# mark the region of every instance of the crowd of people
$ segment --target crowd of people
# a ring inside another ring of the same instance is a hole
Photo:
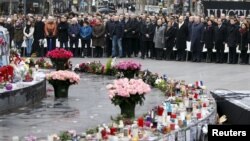
[[[10,34],[11,46],[21,50],[23,49],[24,56],[30,57],[32,53],[36,53],[40,57],[45,55],[47,51],[59,47],[71,50],[75,57],[101,57],[135,57],[148,58],[160,60],[164,59],[169,60],[186,61],[188,55],[187,51],[191,51],[191,61],[196,62],[200,62],[204,60],[207,62],[226,63],[228,58],[228,63],[233,64],[239,63],[246,64],[250,63],[248,55],[248,46],[250,42],[250,37],[248,20],[244,16],[238,17],[230,17],[223,14],[219,17],[212,16],[206,17],[194,16],[188,13],[185,16],[171,15],[166,16],[141,14],[142,15],[128,14],[128,13],[117,15],[108,14],[104,15],[97,13],[95,14],[65,15],[58,17],[47,16],[49,17],[35,16],[30,14],[24,17],[20,17],[16,15],[9,17],[0,19],[0,24],[8,29]],[[240,60],[238,60],[237,53],[238,49],[240,52]],[[226,58],[225,48],[228,48],[228,56]],[[26,48],[22,47],[25,41]],[[203,55],[204,49],[207,54]]]

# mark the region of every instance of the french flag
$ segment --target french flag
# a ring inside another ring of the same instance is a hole
[[[197,88],[201,88],[203,86],[203,82],[201,81],[196,81],[196,86]]]

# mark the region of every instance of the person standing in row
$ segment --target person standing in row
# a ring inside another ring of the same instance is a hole
[[[44,33],[45,35],[44,29],[45,25],[43,21],[42,23],[42,17],[40,16],[38,16],[37,20],[34,27],[35,31],[34,32],[34,36],[33,49],[34,51],[32,52],[36,52],[38,57],[43,57],[44,55],[44,47],[42,43],[42,42],[44,39]]]
[[[90,57],[91,55],[91,50],[90,46],[92,34],[92,27],[90,26],[88,21],[87,20],[83,21],[83,25],[80,29],[80,34],[82,46],[81,49],[80,53],[81,51],[81,56],[83,57],[85,56]],[[85,47],[86,45],[87,49]]]
[[[69,37],[70,41],[70,49],[73,54],[74,52],[74,56],[78,57],[80,55],[79,52],[78,43],[79,45],[79,38],[80,28],[81,28],[76,18],[73,18],[71,22],[71,25],[69,25],[68,32]],[[73,48],[73,45],[75,45],[75,48]]]
[[[169,21],[167,27],[165,31],[164,38],[165,36],[165,53],[164,57],[165,56],[167,60],[170,60],[174,45],[175,45],[176,32],[176,28],[174,27],[174,23],[171,19],[171,21]]]
[[[188,28],[187,24],[184,23],[184,21],[183,16],[180,16],[179,19],[179,24],[177,28],[176,39],[177,56],[177,59],[175,60],[180,61],[184,61],[185,59],[185,50],[187,46],[187,43],[186,43],[188,36]]]
[[[240,36],[239,49],[241,52],[241,59],[240,63],[243,64],[247,64],[248,62],[247,56],[248,44],[248,35],[249,31],[248,33],[248,28],[246,23],[242,23],[241,26],[240,30],[239,28]]]
[[[66,17],[62,16],[60,22],[57,27],[58,35],[58,40],[60,43],[60,48],[63,48],[68,49],[68,24],[66,20]]]
[[[214,27],[212,25],[212,21],[210,20],[207,21],[207,25],[204,29],[202,42],[203,41],[205,44],[206,49],[207,47],[207,55],[206,59],[207,63],[211,63],[212,59],[212,55],[214,46],[214,36],[215,32],[214,31]]]
[[[215,27],[215,34],[214,36],[215,40],[216,56],[216,63],[223,63],[224,61],[224,55],[225,45],[227,33],[227,28],[226,30],[225,24],[224,26],[221,19],[218,19],[217,22],[218,26]]]
[[[146,54],[146,57],[151,57],[152,56],[152,52],[154,45],[153,41],[154,33],[155,29],[153,24],[151,22],[150,18],[148,17],[147,16],[146,21],[142,26],[141,33],[142,38],[141,53],[141,58],[144,59]],[[148,52],[150,51],[150,56],[149,56]]]
[[[156,54],[156,60],[162,60],[163,54],[163,48],[165,47],[165,43],[164,36],[165,26],[162,25],[162,21],[160,18],[157,22],[157,27],[156,25],[155,31],[154,40],[153,40],[155,44]]]
[[[31,57],[32,46],[34,38],[33,36],[34,34],[34,28],[31,22],[32,21],[27,21],[27,23],[23,31],[25,43],[26,43],[26,55],[27,57]]]
[[[236,24],[237,20],[233,18],[231,19],[230,20],[230,25],[228,27],[228,33],[227,42],[229,49],[229,63],[232,64],[236,64],[236,49],[239,42],[238,39],[239,41],[239,29],[237,25]]]
[[[120,58],[124,57],[123,56],[122,43],[123,33],[123,29],[122,25],[119,21],[119,17],[117,16],[115,16],[114,19],[114,21],[111,27],[111,31],[110,35],[112,39],[112,57],[115,57],[119,55]],[[118,54],[117,52],[118,49]]]
[[[45,30],[44,28],[46,38],[47,40],[47,50],[50,51],[56,48],[56,43],[57,29],[57,25],[53,17],[49,17],[46,23],[45,24]]]
[[[20,21],[19,19],[18,22],[17,20],[15,25],[14,32],[14,43],[16,48],[21,51],[21,49],[23,41],[24,34],[23,33],[23,27],[21,22]]]
[[[99,18],[98,20],[97,18],[95,26],[93,26],[93,31],[92,36],[93,34],[92,43],[93,41],[93,46],[95,46],[96,50],[96,57],[103,57],[103,50],[102,50],[105,45],[105,29],[104,25]]]
[[[203,33],[204,28],[202,23],[200,22],[200,18],[201,17],[197,16],[195,17],[195,21],[192,27],[191,45],[192,57],[192,61],[195,62],[201,62],[201,53],[203,49],[203,43],[202,39]]]

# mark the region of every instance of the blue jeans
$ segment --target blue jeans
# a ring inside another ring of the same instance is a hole
[[[26,54],[29,58],[30,57],[32,49],[33,39],[27,39],[25,40],[26,46]]]
[[[122,50],[122,38],[118,38],[115,34],[115,36],[113,36],[112,41],[112,57],[116,57],[117,55],[117,50],[120,50],[119,51],[119,57],[123,57]],[[118,47],[118,49],[116,48]]]

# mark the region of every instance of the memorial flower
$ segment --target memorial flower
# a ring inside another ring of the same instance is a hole
[[[78,76],[76,73],[69,71],[65,71],[59,70],[61,71],[55,71],[48,74],[46,74],[46,78],[49,82],[54,80],[69,81],[70,84],[78,84],[80,80],[79,74]]]
[[[134,78],[135,75],[138,74],[141,68],[141,64],[133,61],[131,60],[127,60],[129,61],[120,61],[116,66],[115,64],[115,68],[121,75],[123,77],[130,78],[128,79]]]
[[[121,109],[121,114],[125,117],[131,118],[134,117],[134,109],[137,104],[138,104],[142,105],[145,98],[145,96],[143,96],[151,91],[151,90],[150,86],[148,84],[144,83],[142,79],[132,79],[124,78],[122,79],[114,80],[114,83],[112,84],[107,85],[106,87],[108,91],[109,97],[114,105],[119,105]]]
[[[73,55],[71,51],[68,51],[62,48],[57,48],[53,50],[48,52],[46,56],[49,58],[54,59],[71,59],[69,58],[73,57]]]

